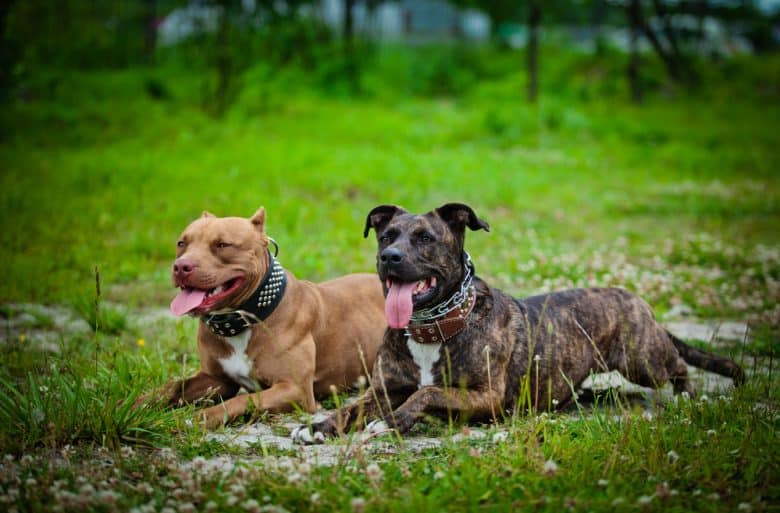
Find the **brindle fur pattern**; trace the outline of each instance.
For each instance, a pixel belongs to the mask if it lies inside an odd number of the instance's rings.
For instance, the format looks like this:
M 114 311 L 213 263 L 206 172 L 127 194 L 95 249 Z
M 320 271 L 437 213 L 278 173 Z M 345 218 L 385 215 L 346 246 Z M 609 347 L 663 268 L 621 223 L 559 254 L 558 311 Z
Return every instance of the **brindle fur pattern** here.
M 576 289 L 530 297 L 522 300 L 515 299 L 475 277 L 477 299 L 465 330 L 443 345 L 433 369 L 433 385 L 420 387 L 420 372 L 408 348 L 404 330 L 388 329 L 378 353 L 370 388 L 357 402 L 340 410 L 327 419 L 313 426 L 314 432 L 332 435 L 376 417 L 403 433 L 424 415 L 454 415 L 464 418 L 496 419 L 517 409 L 549 410 L 565 405 L 572 397 L 572 393 L 591 373 L 616 370 L 632 382 L 657 389 L 670 380 L 676 392 L 695 393 L 688 378 L 685 362 L 734 378 L 737 384 L 745 378 L 741 368 L 732 361 L 686 346 L 657 323 L 648 304 L 630 292 L 617 288 Z M 395 276 L 409 282 L 433 274 L 439 279 L 440 288 L 426 306 L 437 304 L 457 290 L 464 275 L 462 257 L 465 228 L 488 230 L 488 225 L 476 217 L 472 209 L 463 204 L 449 204 L 424 215 L 413 215 L 396 206 L 379 206 L 368 215 L 366 229 L 375 228 L 379 244 L 379 255 L 387 247 L 395 247 L 405 255 L 405 265 Z M 378 259 L 379 276 L 384 282 L 388 272 Z

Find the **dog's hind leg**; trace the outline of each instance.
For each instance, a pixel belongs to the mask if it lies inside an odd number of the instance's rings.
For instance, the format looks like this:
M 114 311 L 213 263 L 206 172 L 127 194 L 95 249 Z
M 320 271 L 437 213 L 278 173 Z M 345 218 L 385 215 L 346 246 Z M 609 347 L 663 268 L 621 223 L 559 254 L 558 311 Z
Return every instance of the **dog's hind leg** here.
M 679 393 L 686 392 L 690 397 L 694 397 L 695 393 L 691 382 L 689 378 L 687 367 L 683 359 L 678 357 L 672 361 L 670 361 L 667 367 L 670 376 L 670 380 L 673 385 L 675 393 Z

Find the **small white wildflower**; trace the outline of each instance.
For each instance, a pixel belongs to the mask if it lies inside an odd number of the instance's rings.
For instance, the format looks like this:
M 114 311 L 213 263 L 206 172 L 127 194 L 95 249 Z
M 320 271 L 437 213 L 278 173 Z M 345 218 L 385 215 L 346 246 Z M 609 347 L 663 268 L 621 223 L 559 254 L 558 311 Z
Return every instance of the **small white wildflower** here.
M 353 513 L 364 513 L 366 503 L 364 498 L 357 497 L 352 499 L 350 503 Z
M 83 496 L 90 496 L 95 494 L 95 489 L 91 484 L 87 483 L 86 483 L 79 488 L 79 494 Z
M 312 502 L 314 504 L 318 504 L 321 498 L 321 497 L 319 493 L 315 492 L 316 493 L 312 493 L 310 497 L 310 502 Z
M 37 485 L 37 481 L 33 478 L 29 478 L 25 480 L 25 485 L 27 488 L 31 488 Z
M 716 435 L 716 431 L 712 429 L 708 429 L 706 433 L 708 436 L 712 436 Z
M 504 441 L 508 439 L 509 433 L 505 431 L 495 433 L 492 437 L 492 442 L 495 443 L 499 443 Z
M 707 402 L 711 399 L 705 394 L 700 397 L 700 402 L 703 403 Z
M 541 356 L 538 354 L 536 354 L 533 359 L 535 362 L 539 362 L 541 360 Z
M 740 502 L 738 505 L 737 510 L 740 511 L 747 512 L 747 513 L 751 512 L 753 508 L 752 504 L 744 502 Z
M 543 474 L 548 476 L 552 476 L 556 474 L 558 470 L 558 466 L 552 459 L 548 459 L 543 466 Z
M 708 495 L 707 494 L 707 499 L 711 501 L 715 502 L 720 500 L 720 496 L 718 493 L 714 492 Z
M 382 480 L 383 472 L 377 463 L 370 463 L 366 468 L 366 474 L 369 480 L 375 482 Z
M 215 501 L 211 500 L 204 505 L 204 509 L 207 513 L 211 513 L 217 511 L 217 507 L 218 507 Z
M 643 411 L 642 416 L 642 417 L 644 420 L 649 422 L 653 420 L 654 417 L 652 413 L 648 411 Z
M 604 479 L 600 479 L 596 482 L 598 486 L 603 488 L 607 487 L 608 483 L 609 483 L 608 480 Z
M 638 498 L 637 503 L 638 505 L 643 506 L 649 505 L 652 501 L 653 497 L 651 496 L 643 495 Z
M 258 502 L 254 499 L 249 499 L 242 503 L 242 506 L 244 510 L 250 513 L 259 513 L 262 511 L 260 506 Z
M 287 479 L 289 483 L 296 483 L 300 482 L 304 479 L 303 475 L 297 472 L 293 472 L 289 474 L 288 473 Z
M 674 451 L 675 450 L 670 450 L 667 454 L 667 458 L 669 462 L 673 464 L 677 462 L 679 459 L 679 454 Z
M 190 427 L 192 427 L 194 425 L 192 419 L 185 419 L 184 424 L 185 422 L 185 426 Z
M 623 504 L 625 501 L 626 500 L 622 497 L 618 497 L 614 499 L 611 504 L 613 506 L 617 506 Z
M 552 399 L 551 403 L 552 403 L 553 406 L 558 406 L 559 402 L 557 399 Z
M 703 490 L 696 488 L 698 489 L 694 489 L 691 495 L 695 497 L 701 495 L 702 491 Z
M 434 480 L 439 480 L 445 477 L 445 473 L 442 471 L 437 471 L 433 476 Z

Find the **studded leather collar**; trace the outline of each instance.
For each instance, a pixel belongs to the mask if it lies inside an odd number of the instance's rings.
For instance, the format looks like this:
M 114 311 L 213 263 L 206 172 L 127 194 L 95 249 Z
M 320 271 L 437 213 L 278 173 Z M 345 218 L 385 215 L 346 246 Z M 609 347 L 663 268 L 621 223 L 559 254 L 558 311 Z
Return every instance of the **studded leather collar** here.
M 285 291 L 287 282 L 285 270 L 269 251 L 269 267 L 259 286 L 248 300 L 243 303 L 234 311 L 223 313 L 214 313 L 201 316 L 203 321 L 213 334 L 229 337 L 239 335 L 252 325 L 260 322 L 269 317 L 281 301 Z
M 423 344 L 444 343 L 464 330 L 466 326 L 466 319 L 473 309 L 476 299 L 476 293 L 475 288 L 472 284 L 467 290 L 465 299 L 459 306 L 437 319 L 435 319 L 430 322 L 412 322 L 406 329 L 406 335 L 411 338 L 416 342 Z

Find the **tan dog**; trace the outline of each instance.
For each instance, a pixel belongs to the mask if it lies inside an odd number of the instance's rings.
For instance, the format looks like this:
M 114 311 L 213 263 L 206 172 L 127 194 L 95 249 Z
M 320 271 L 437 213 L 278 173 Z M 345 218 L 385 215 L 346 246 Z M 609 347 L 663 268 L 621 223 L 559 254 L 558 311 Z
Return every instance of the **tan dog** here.
M 209 428 L 231 420 L 253 409 L 274 412 L 291 411 L 296 404 L 311 413 L 317 408 L 315 397 L 327 396 L 334 385 L 338 390 L 348 387 L 371 370 L 386 327 L 383 311 L 384 298 L 380 282 L 374 274 L 353 274 L 319 284 L 298 280 L 278 263 L 269 251 L 269 239 L 264 232 L 265 211 L 262 207 L 250 218 L 229 217 L 219 218 L 206 212 L 184 230 L 177 244 L 177 257 L 173 266 L 173 282 L 181 290 L 170 306 L 175 315 L 199 316 L 198 344 L 202 370 L 190 378 L 169 384 L 163 400 L 173 406 L 214 398 L 225 401 L 202 411 Z M 242 386 L 251 393 L 237 395 Z

